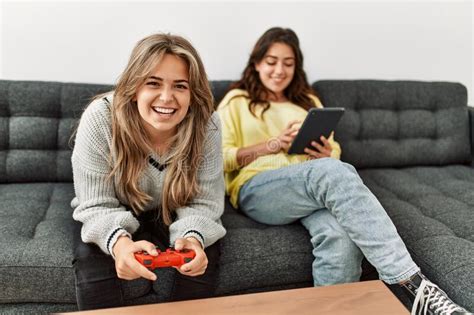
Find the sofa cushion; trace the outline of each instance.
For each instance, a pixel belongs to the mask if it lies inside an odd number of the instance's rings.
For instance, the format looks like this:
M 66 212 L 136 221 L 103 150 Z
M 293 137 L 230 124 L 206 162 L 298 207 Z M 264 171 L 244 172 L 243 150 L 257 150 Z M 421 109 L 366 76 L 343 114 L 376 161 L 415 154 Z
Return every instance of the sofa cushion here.
M 9 283 L 0 293 L 0 303 L 41 302 L 75 303 L 74 275 L 72 268 L 74 236 L 78 235 L 79 224 L 72 220 L 72 210 L 69 205 L 74 193 L 72 183 L 20 183 L 18 184 L 0 184 L 0 252 L 0 283 Z M 217 295 L 224 295 L 275 289 L 308 286 L 312 286 L 311 265 L 313 260 L 309 235 L 302 225 L 296 224 L 285 226 L 269 226 L 258 223 L 242 215 L 227 203 L 223 220 L 228 232 L 228 236 L 221 240 L 221 259 Z M 122 287 L 127 303 L 133 304 L 144 298 L 153 298 L 153 302 L 163 301 L 170 289 L 173 269 L 158 269 L 160 282 L 154 291 L 150 282 L 143 279 L 132 281 L 122 281 Z
M 0 184 L 0 247 L 0 283 L 9 283 L 0 293 L 0 303 L 43 302 L 76 303 L 73 268 L 72 268 L 74 241 L 74 237 L 79 237 L 80 224 L 72 219 L 72 210 L 69 204 L 74 194 L 73 183 L 30 183 L 26 184 Z M 154 302 L 163 301 L 171 290 L 174 269 L 157 269 L 160 284 L 153 291 L 151 282 L 141 279 L 130 281 L 121 281 L 125 300 L 134 301 L 151 293 L 158 293 Z
M 211 88 L 214 99 L 215 106 L 217 107 L 217 106 L 223 98 L 228 91 L 230 84 L 234 81 L 224 80 L 221 80 L 217 81 L 210 81 Z
M 102 93 L 111 89 L 111 85 L 101 85 L 31 81 L 12 81 L 0 80 L 0 183 L 11 182 L 39 182 L 43 181 L 54 182 L 72 181 L 72 173 L 70 160 L 71 152 L 69 143 L 70 137 L 83 110 L 90 100 L 97 94 Z
M 467 107 L 467 92 L 465 87 L 458 83 L 438 82 L 382 81 L 365 80 L 335 81 L 319 81 L 313 84 L 313 88 L 319 93 L 322 103 L 328 107 L 345 107 L 346 111 L 337 128 L 335 137 L 342 147 L 342 159 L 358 168 L 379 167 L 395 167 L 421 165 L 443 165 L 469 162 L 470 157 L 469 121 Z
M 69 183 L 30 183 L 26 184 L 0 184 L 0 249 L 0 283 L 8 283 L 0 292 L 0 303 L 19 302 L 23 301 L 32 302 L 75 302 L 74 281 L 71 265 L 72 257 L 73 221 L 71 216 L 72 211 L 69 205 L 73 194 L 73 185 Z
M 225 213 L 222 218 L 227 233 L 221 244 L 220 271 L 216 295 L 224 295 L 264 291 L 282 288 L 313 286 L 311 267 L 313 258 L 309 234 L 305 228 L 299 223 L 282 226 L 271 226 L 258 223 L 245 216 L 233 208 L 227 200 Z
M 474 309 L 474 251 L 474 168 L 462 165 L 454 165 L 442 167 L 418 167 L 395 169 L 383 169 L 361 170 L 360 174 L 366 184 L 378 198 L 393 221 L 413 258 L 427 276 L 442 287 L 454 300 L 469 309 Z
M 71 153 L 70 138 L 84 109 L 94 96 L 113 89 L 113 86 L 109 85 L 31 81 L 20 81 L 0 80 L 0 183 L 11 182 L 72 182 Z M 212 81 L 211 86 L 216 104 L 222 99 L 231 81 Z
M 106 85 L 32 81 L 14 81 L 0 80 L 0 237 L 2 241 L 0 245 L 0 283 L 10 283 L 7 287 L 0 292 L 0 303 L 43 302 L 75 303 L 74 278 L 72 270 L 73 248 L 73 235 L 78 233 L 78 223 L 73 221 L 70 203 L 74 195 L 72 178 L 70 137 L 85 107 L 95 95 L 112 90 L 112 86 Z M 164 269 L 159 269 L 161 286 L 154 291 L 150 283 L 142 280 L 130 281 L 123 281 L 123 291 L 128 304 L 145 298 L 152 298 L 156 302 L 163 300 L 163 290 L 168 291 L 162 284 L 172 278 Z M 211 85 L 216 102 L 220 101 L 227 90 L 230 81 L 213 81 Z

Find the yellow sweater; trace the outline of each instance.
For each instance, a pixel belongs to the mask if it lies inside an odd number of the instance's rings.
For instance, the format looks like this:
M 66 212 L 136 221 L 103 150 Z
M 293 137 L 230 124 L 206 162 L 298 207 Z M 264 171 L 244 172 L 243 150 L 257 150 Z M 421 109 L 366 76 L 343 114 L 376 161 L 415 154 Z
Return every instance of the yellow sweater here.
M 246 96 L 247 92 L 243 90 L 235 89 L 228 92 L 219 105 L 217 110 L 221 119 L 222 129 L 224 164 L 224 168 L 227 193 L 233 206 L 237 208 L 239 190 L 246 181 L 261 172 L 276 169 L 308 160 L 308 155 L 289 155 L 283 152 L 262 156 L 242 168 L 237 163 L 237 149 L 265 142 L 270 138 L 279 136 L 292 120 L 304 120 L 307 114 L 306 110 L 290 102 L 270 102 L 270 107 L 264 114 L 264 119 L 256 118 L 249 110 L 248 105 L 250 101 Z M 340 146 L 331 136 L 329 140 L 332 146 L 331 157 L 340 159 L 341 150 Z M 323 106 L 317 97 L 310 95 L 314 100 L 318 108 Z M 257 117 L 261 117 L 261 107 L 256 107 Z

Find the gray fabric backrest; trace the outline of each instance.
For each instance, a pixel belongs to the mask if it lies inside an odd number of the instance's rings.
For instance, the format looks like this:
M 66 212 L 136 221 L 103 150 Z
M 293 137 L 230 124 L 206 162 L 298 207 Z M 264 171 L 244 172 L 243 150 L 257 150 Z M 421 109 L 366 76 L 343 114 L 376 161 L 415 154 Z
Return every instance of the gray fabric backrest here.
M 20 81 L 0 80 L 0 183 L 13 182 L 72 182 L 71 153 L 69 139 L 84 109 L 94 96 L 112 90 L 114 86 L 108 85 L 31 81 Z M 228 88 L 230 81 L 215 81 L 210 83 L 215 97 L 216 103 L 221 100 Z
M 97 94 L 108 91 L 113 87 L 105 85 L 101 85 L 66 83 L 31 81 L 16 81 L 0 80 L 0 182 L 72 182 L 71 157 L 71 150 L 69 146 L 69 139 L 83 110 L 92 98 Z
M 466 88 L 462 84 L 445 82 L 393 81 L 359 80 L 346 81 L 326 80 L 313 83 L 313 87 L 319 94 L 323 105 L 327 107 L 345 107 L 346 111 L 336 130 L 336 139 L 342 146 L 342 160 L 349 162 L 358 168 L 379 167 L 397 167 L 417 165 L 441 165 L 470 162 L 470 152 L 469 125 Z
M 223 98 L 228 90 L 228 89 L 230 85 L 233 81 L 225 80 L 221 80 L 217 81 L 212 81 L 210 82 L 211 86 L 211 88 L 214 98 L 214 102 L 216 107 Z

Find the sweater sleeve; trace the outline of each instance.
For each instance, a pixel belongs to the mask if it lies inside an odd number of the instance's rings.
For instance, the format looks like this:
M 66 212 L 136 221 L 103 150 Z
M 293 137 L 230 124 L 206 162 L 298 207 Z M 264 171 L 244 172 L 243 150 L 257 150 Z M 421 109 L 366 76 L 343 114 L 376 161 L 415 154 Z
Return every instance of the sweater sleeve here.
M 341 153 L 341 148 L 339 143 L 334 140 L 334 132 L 332 132 L 328 140 L 331 145 L 332 148 L 331 155 L 332 158 L 340 159 Z
M 238 141 L 238 136 L 239 132 L 238 128 L 239 124 L 235 122 L 235 119 L 240 119 L 237 113 L 232 112 L 232 106 L 229 105 L 230 100 L 235 93 L 234 91 L 230 91 L 224 98 L 219 105 L 217 110 L 220 117 L 222 129 L 222 147 L 224 163 L 224 171 L 229 172 L 240 169 L 240 167 L 237 162 L 237 152 L 239 148 Z
M 72 157 L 72 163 L 74 186 L 76 197 L 70 204 L 75 208 L 73 214 L 74 219 L 83 223 L 81 237 L 84 242 L 97 244 L 104 253 L 113 255 L 112 248 L 119 236 L 124 234 L 130 237 L 138 228 L 139 224 L 131 212 L 126 210 L 117 198 L 112 180 L 107 179 L 111 169 L 109 161 L 111 135 L 110 116 L 107 106 L 103 101 L 93 101 L 82 115 L 77 132 Z
M 176 210 L 177 218 L 170 226 L 170 244 L 174 244 L 177 238 L 192 236 L 199 240 L 204 247 L 210 246 L 225 235 L 226 231 L 222 225 L 220 218 L 224 210 L 224 200 L 225 188 L 223 174 L 223 167 L 221 145 L 221 125 L 217 113 L 214 113 L 208 126 L 207 136 L 201 165 L 198 171 L 198 176 L 199 192 L 189 204 Z

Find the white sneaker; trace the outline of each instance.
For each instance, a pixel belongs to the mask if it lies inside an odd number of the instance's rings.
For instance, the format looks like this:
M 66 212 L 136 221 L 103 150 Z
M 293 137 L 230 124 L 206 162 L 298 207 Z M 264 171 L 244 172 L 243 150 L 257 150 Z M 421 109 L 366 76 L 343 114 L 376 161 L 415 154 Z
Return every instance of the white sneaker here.
M 418 288 L 415 288 L 416 294 L 411 313 L 413 315 L 417 315 L 421 314 L 426 315 L 463 315 L 474 314 L 454 303 L 447 295 L 447 294 L 436 285 L 421 275 L 422 280 Z

